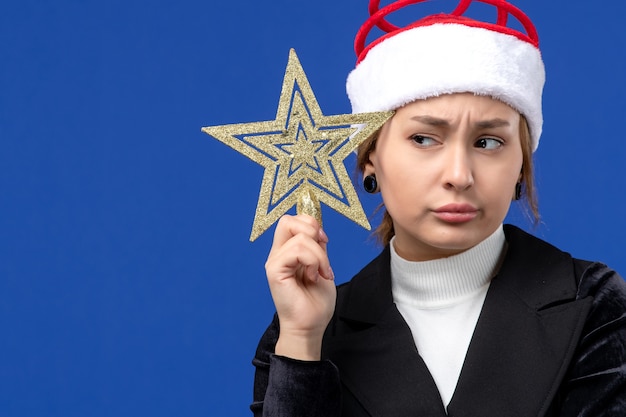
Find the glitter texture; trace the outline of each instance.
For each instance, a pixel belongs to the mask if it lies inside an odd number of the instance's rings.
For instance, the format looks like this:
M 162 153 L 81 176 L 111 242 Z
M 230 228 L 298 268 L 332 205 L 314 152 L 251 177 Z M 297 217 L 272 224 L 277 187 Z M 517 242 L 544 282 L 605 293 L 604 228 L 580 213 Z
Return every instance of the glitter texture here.
M 343 162 L 358 146 L 374 133 L 392 116 L 394 112 L 383 112 L 324 116 L 293 48 L 290 53 L 279 102 L 276 119 L 272 121 L 256 122 L 205 127 L 201 130 L 241 153 L 265 168 L 250 240 L 254 241 L 284 214 L 295 205 L 299 214 L 309 214 L 321 221 L 321 202 L 369 230 L 370 226 Z

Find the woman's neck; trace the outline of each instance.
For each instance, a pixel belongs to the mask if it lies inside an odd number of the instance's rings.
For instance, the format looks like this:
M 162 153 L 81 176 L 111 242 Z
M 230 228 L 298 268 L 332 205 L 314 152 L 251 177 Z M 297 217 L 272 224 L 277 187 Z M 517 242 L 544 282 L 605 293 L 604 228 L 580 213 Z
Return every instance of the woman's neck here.
M 474 294 L 490 282 L 497 271 L 501 257 L 505 247 L 505 238 L 502 225 L 494 233 L 473 248 L 453 256 L 427 261 L 418 262 L 408 261 L 400 257 L 395 250 L 393 238 L 390 243 L 391 255 L 392 289 L 395 301 L 406 303 L 422 308 L 442 308 Z

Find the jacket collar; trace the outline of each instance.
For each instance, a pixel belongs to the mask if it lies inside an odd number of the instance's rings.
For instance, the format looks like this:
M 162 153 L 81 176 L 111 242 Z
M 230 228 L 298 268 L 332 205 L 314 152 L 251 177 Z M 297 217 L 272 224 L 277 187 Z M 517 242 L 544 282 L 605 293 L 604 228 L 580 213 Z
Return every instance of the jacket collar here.
M 505 226 L 508 250 L 500 269 L 490 287 L 466 357 L 456 390 L 448 408 L 449 416 L 519 416 L 542 415 L 549 406 L 570 361 L 590 304 L 589 300 L 575 301 L 576 283 L 571 256 L 513 226 Z M 444 415 L 436 387 L 414 345 L 410 330 L 393 304 L 390 274 L 390 256 L 388 247 L 348 283 L 339 287 L 336 319 L 348 323 L 357 323 L 366 330 L 329 339 L 328 353 L 342 371 L 342 379 L 373 415 L 394 415 L 392 402 L 404 401 L 405 411 L 428 411 L 433 415 Z M 369 365 L 362 371 L 364 361 Z M 396 373 L 387 379 L 390 371 Z
M 506 256 L 495 279 L 504 285 L 530 308 L 536 310 L 574 298 L 577 290 L 576 278 L 573 274 L 572 259 L 570 255 L 512 225 L 505 225 L 504 229 L 508 247 Z M 377 322 L 393 303 L 390 275 L 390 250 L 388 246 L 352 279 L 347 297 L 342 304 L 338 306 L 337 313 L 339 317 L 373 324 Z
M 344 289 L 349 289 L 343 302 L 337 305 L 337 316 L 348 320 L 374 324 L 380 321 L 383 316 L 393 304 L 393 298 L 391 288 L 390 249 L 387 245 L 380 254 L 357 274 L 349 283 L 341 285 L 338 289 L 340 295 Z

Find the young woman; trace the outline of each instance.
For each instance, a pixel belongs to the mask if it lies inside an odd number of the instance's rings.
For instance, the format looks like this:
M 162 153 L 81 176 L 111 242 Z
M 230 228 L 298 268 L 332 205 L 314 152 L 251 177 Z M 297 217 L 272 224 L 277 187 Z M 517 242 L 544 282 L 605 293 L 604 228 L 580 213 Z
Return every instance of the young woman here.
M 376 0 L 370 6 L 371 17 L 357 37 L 358 65 L 348 78 L 348 92 L 355 112 L 397 110 L 375 137 L 360 146 L 358 160 L 367 192 L 381 192 L 386 213 L 377 233 L 386 248 L 349 282 L 336 288 L 326 248 L 328 237 L 311 216 L 286 216 L 279 221 L 266 265 L 267 276 L 277 313 L 257 348 L 253 411 L 258 416 L 621 416 L 626 415 L 626 284 L 615 272 L 601 264 L 579 260 L 512 226 L 502 225 L 512 200 L 525 198 L 536 217 L 531 154 L 537 147 L 541 131 L 541 94 L 545 76 L 533 26 L 523 14 L 503 0 L 483 0 L 499 8 L 497 24 L 482 23 L 462 16 L 471 1 L 463 0 L 452 14 L 431 16 L 405 28 L 395 28 L 383 19 L 386 14 L 416 0 L 399 1 L 379 11 Z M 366 49 L 363 41 L 374 24 L 390 33 Z M 513 14 L 525 27 L 526 35 L 505 27 L 507 14 Z

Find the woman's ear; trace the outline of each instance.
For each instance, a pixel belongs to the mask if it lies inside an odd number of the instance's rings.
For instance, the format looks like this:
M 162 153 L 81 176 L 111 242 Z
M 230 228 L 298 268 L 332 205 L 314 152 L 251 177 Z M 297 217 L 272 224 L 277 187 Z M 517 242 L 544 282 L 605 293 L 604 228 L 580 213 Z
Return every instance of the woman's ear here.
M 363 187 L 365 191 L 371 194 L 379 192 L 379 188 L 378 183 L 376 179 L 375 167 L 372 161 L 374 150 L 368 154 L 368 159 L 365 163 L 363 171 Z
M 382 131 L 385 127 L 384 125 L 381 129 L 376 132 L 373 136 L 369 138 L 359 147 L 359 151 L 357 155 L 357 162 L 359 170 L 362 172 L 364 178 L 370 175 L 375 174 L 375 168 L 376 146 Z
M 373 161 L 375 157 L 376 149 L 374 148 L 369 151 L 364 165 L 363 166 L 363 177 L 367 177 L 367 176 L 375 174 L 375 169 Z
M 518 179 L 515 185 L 513 198 L 512 199 L 513 201 L 517 201 L 521 199 L 522 197 L 522 186 L 523 174 L 524 173 L 520 172 Z

